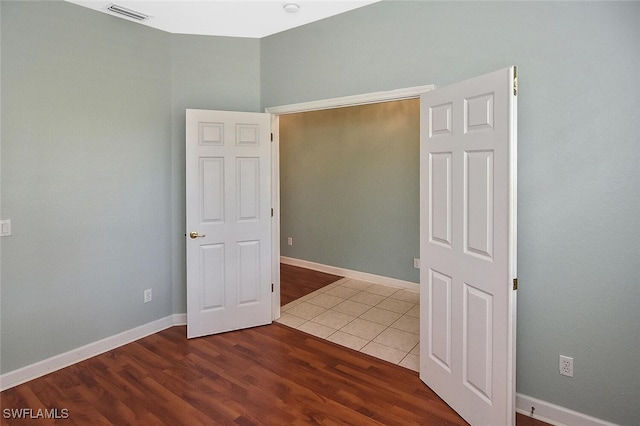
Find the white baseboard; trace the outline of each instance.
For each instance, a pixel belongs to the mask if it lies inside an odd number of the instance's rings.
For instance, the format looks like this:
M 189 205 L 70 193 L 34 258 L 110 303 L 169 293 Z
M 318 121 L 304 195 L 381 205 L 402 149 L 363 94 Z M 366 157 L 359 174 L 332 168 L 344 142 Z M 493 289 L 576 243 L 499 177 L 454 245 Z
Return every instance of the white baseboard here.
M 186 314 L 175 314 L 166 317 L 86 345 L 67 352 L 38 362 L 4 374 L 0 375 L 0 392 L 42 376 L 132 342 L 176 325 L 182 325 L 186 324 Z
M 382 276 L 363 272 L 346 269 L 317 263 L 304 260 L 281 256 L 280 262 L 289 265 L 296 266 L 331 274 L 378 284 L 407 289 L 419 292 L 420 287 L 418 283 L 411 282 Z
M 173 326 L 182 326 L 187 325 L 187 316 L 186 312 L 181 314 L 174 314 L 172 315 L 173 321 Z
M 616 424 L 606 421 L 578 412 L 544 401 L 531 397 L 517 393 L 516 396 L 516 411 L 526 416 L 531 416 L 531 407 L 535 407 L 533 418 L 557 426 L 617 426 Z

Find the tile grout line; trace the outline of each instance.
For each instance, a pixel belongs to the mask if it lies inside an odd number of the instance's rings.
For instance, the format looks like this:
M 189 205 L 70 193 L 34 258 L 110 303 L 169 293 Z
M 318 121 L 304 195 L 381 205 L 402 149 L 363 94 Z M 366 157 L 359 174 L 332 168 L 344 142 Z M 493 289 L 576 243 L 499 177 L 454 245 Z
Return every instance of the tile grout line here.
M 342 344 L 341 345 L 358 351 L 364 353 L 363 349 L 372 343 L 388 348 L 401 354 L 401 359 L 397 362 L 386 359 L 386 360 L 400 366 L 408 358 L 419 345 L 419 341 L 411 346 L 408 351 L 382 343 L 373 341 L 378 337 L 390 329 L 409 334 L 416 335 L 410 331 L 392 327 L 397 321 L 404 317 L 414 318 L 419 321 L 420 319 L 406 313 L 419 306 L 419 298 L 417 303 L 402 299 L 393 298 L 392 296 L 400 291 L 411 291 L 409 290 L 376 284 L 373 284 L 361 288 L 342 285 L 352 280 L 344 278 L 302 297 L 284 306 L 283 313 L 299 319 L 304 322 L 296 326 L 291 325 L 291 327 L 323 339 L 327 340 L 338 332 L 360 339 L 364 340 L 366 343 L 358 349 Z M 365 337 L 356 335 L 342 330 L 354 321 L 360 319 L 384 327 L 383 329 L 370 339 Z M 321 294 L 324 294 L 336 288 L 339 287 L 356 291 L 347 298 L 330 294 L 328 295 L 342 300 L 328 307 L 314 304 L 309 301 Z M 312 321 L 322 315 L 324 315 L 329 311 L 353 317 L 351 320 L 337 329 L 332 326 L 328 326 L 320 322 Z M 368 320 L 361 317 L 373 309 L 375 308 L 396 314 L 401 316 L 391 321 L 388 325 Z M 324 311 L 321 312 L 309 319 L 297 316 L 287 312 L 291 309 L 305 302 Z M 368 309 L 356 316 L 351 314 L 345 313 L 332 309 L 346 301 L 350 301 L 368 306 Z M 379 307 L 378 306 L 389 299 L 413 305 L 403 313 Z M 350 299 L 361 293 L 366 293 L 383 297 L 383 299 L 378 301 L 375 305 L 354 301 Z M 310 323 L 332 330 L 329 334 L 323 337 L 309 331 L 301 330 L 301 328 Z M 376 286 L 385 287 L 396 290 L 387 295 L 366 291 Z M 415 367 L 404 367 L 417 371 Z M 286 307 L 292 303 L 296 304 L 287 308 Z M 381 356 L 371 355 L 384 359 Z

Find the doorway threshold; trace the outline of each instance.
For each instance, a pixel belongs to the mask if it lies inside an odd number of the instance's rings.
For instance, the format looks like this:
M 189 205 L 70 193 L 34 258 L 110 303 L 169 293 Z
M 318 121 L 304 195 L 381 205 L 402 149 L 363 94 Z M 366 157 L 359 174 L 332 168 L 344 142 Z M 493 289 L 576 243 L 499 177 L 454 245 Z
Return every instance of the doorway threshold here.
M 415 371 L 419 371 L 419 293 L 411 290 L 372 283 L 350 278 L 343 278 L 281 307 L 281 316 L 276 322 L 315 336 Z

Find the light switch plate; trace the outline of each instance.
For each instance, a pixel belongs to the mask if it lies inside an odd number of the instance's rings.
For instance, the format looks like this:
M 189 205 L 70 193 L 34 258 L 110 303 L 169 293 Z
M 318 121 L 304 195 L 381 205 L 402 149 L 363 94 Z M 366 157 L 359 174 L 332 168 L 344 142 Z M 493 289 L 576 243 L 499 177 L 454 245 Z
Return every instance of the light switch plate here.
M 0 223 L 0 236 L 4 237 L 5 236 L 10 236 L 11 234 L 11 220 L 1 220 Z

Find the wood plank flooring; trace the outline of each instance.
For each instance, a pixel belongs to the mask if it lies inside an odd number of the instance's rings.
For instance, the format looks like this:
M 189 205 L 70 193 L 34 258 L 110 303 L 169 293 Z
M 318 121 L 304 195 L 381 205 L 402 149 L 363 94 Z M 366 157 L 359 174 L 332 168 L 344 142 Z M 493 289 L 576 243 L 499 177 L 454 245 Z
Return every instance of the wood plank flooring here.
M 310 293 L 336 281 L 343 277 L 285 264 L 280 264 L 281 284 L 281 307 Z
M 3 425 L 233 425 L 466 425 L 464 421 L 419 380 L 415 372 L 342 347 L 278 324 L 189 340 L 185 339 L 186 327 L 173 327 L 124 346 L 0 393 L 1 419 Z M 18 413 L 31 418 L 43 413 L 43 409 L 64 418 L 56 420 L 14 418 L 6 413 Z M 523 423 L 524 416 L 518 415 L 518 426 L 538 426 L 544 423 Z
M 396 425 L 422 424 L 443 425 L 465 425 L 464 421 L 425 386 L 421 384 L 414 372 L 341 347 L 278 324 L 186 341 L 184 327 L 174 327 L 3 392 L 0 397 L 3 409 L 19 408 L 68 410 L 68 419 L 57 421 L 62 424 L 151 425 L 157 424 L 190 425 L 234 424 L 241 425 L 276 425 L 341 424 L 360 425 L 373 424 Z M 51 424 L 45 421 L 29 422 L 23 419 L 7 419 L 3 416 L 2 425 Z

